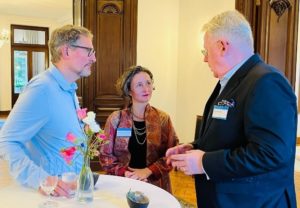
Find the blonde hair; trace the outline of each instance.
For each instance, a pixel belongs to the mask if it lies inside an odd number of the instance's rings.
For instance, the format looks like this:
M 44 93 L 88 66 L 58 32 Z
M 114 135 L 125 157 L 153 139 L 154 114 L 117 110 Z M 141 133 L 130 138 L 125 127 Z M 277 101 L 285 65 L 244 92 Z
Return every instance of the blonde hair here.
M 254 46 L 253 37 L 252 31 L 249 23 L 243 15 L 237 11 L 233 10 L 235 11 L 227 11 L 215 16 L 207 23 L 203 26 L 202 31 L 211 35 L 216 38 L 224 37 L 228 38 L 234 42 L 238 41 L 245 44 L 254 50 L 253 47 Z
M 131 66 L 123 73 L 117 81 L 116 84 L 116 88 L 119 95 L 125 98 L 129 99 L 132 97 L 129 95 L 131 82 L 134 76 L 139 73 L 142 72 L 143 72 L 147 73 L 150 77 L 152 82 L 153 82 L 153 76 L 152 72 L 144 67 L 140 66 Z
M 65 25 L 61 27 L 54 30 L 51 35 L 48 45 L 50 51 L 51 57 L 51 61 L 52 63 L 56 63 L 60 60 L 61 56 L 62 55 L 60 50 L 59 49 L 62 45 L 66 44 L 71 45 L 75 43 L 79 39 L 81 35 L 88 37 L 92 39 L 93 37 L 92 33 L 86 28 L 84 27 L 72 25 Z

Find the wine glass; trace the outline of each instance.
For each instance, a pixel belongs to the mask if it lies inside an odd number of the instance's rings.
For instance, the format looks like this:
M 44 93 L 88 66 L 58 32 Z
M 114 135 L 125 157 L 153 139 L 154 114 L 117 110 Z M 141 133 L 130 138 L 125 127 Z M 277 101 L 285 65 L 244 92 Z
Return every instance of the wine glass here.
M 50 200 L 50 196 L 56 187 L 58 183 L 58 175 L 57 164 L 54 159 L 50 160 L 43 158 L 40 159 L 39 176 L 39 182 L 40 188 L 48 197 L 48 199 L 40 204 L 38 208 L 54 208 L 58 206 L 57 202 Z

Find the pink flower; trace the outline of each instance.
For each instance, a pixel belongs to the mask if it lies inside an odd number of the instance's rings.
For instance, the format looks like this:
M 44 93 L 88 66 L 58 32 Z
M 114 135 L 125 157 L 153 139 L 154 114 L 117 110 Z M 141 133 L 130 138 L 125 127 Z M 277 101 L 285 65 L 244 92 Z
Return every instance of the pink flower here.
M 71 164 L 72 162 L 72 160 L 76 150 L 76 147 L 73 146 L 65 149 L 63 149 L 61 150 L 60 153 L 63 158 L 66 162 L 67 164 Z
M 108 138 L 104 135 L 106 134 L 100 133 L 99 133 L 95 136 L 101 140 L 105 140 Z
M 77 138 L 73 133 L 69 132 L 67 133 L 66 138 L 67 141 L 73 144 L 73 146 L 60 149 L 60 156 L 64 159 L 67 164 L 71 165 L 73 160 L 74 160 L 75 152 L 78 151 L 81 153 L 84 158 L 92 158 L 95 156 L 99 155 L 98 149 L 103 145 L 108 143 L 109 141 L 104 134 L 104 132 L 97 123 L 95 119 L 96 117 L 95 113 L 91 112 L 87 112 L 87 108 L 83 108 L 76 111 L 81 124 L 81 127 L 83 131 L 83 138 Z
M 80 120 L 84 119 L 87 115 L 87 108 L 82 108 L 84 109 L 78 109 L 77 111 L 77 115 Z
M 73 134 L 69 132 L 66 137 L 67 141 L 69 141 L 73 143 L 76 141 L 76 136 Z

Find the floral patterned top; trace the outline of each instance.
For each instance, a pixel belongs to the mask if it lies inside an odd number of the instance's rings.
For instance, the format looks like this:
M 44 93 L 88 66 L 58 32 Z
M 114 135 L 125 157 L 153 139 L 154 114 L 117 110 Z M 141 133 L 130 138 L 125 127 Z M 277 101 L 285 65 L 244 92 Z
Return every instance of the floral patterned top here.
M 147 143 L 147 155 L 146 159 L 147 167 L 152 171 L 152 175 L 148 178 L 148 182 L 164 189 L 169 192 L 171 192 L 171 187 L 169 173 L 172 167 L 166 164 L 165 153 L 168 148 L 178 145 L 178 138 L 173 127 L 170 117 L 165 113 L 147 104 L 145 112 L 146 135 Z M 130 137 L 116 137 L 117 128 L 132 128 L 132 117 L 130 107 L 123 110 L 113 112 L 108 118 L 105 125 L 104 131 L 107 138 L 111 142 L 101 147 L 100 156 L 100 163 L 103 170 L 112 175 L 124 176 L 124 174 L 127 169 L 131 156 L 128 147 Z

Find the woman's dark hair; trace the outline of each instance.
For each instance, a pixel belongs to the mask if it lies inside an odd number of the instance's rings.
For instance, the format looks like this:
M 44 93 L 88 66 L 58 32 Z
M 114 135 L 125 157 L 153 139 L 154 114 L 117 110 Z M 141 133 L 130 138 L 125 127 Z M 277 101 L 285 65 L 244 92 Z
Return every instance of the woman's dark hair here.
M 151 71 L 144 67 L 140 66 L 132 66 L 127 69 L 126 69 L 119 79 L 117 80 L 116 85 L 117 93 L 118 91 L 119 95 L 125 98 L 131 98 L 130 94 L 129 93 L 131 89 L 130 88 L 131 82 L 133 77 L 137 74 L 141 72 L 143 72 L 147 73 L 150 77 L 152 82 L 153 82 L 153 75 Z

